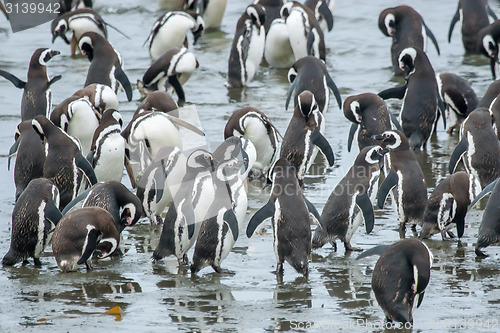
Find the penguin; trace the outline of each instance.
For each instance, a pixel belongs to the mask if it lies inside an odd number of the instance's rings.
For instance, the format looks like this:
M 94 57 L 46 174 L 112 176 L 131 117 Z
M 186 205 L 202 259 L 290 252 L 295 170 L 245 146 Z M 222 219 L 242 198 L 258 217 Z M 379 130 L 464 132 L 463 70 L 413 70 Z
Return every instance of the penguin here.
M 123 122 L 120 114 L 117 110 L 111 109 L 107 109 L 103 114 L 99 125 L 94 132 L 89 153 L 86 157 L 94 169 L 96 177 L 99 182 L 114 181 L 120 182 L 123 176 L 126 140 L 121 134 L 121 129 Z
M 335 0 L 305 0 L 304 5 L 314 11 L 315 16 L 323 32 L 332 31 L 334 23 L 333 13 L 333 9 L 335 4 Z
M 338 104 L 340 110 L 342 107 L 342 100 L 338 89 L 335 83 L 330 76 L 327 70 L 325 63 L 321 60 L 312 56 L 307 56 L 297 60 L 290 69 L 288 73 L 288 79 L 291 84 L 286 100 L 285 107 L 287 110 L 293 91 L 294 93 L 294 105 L 297 106 L 297 99 L 300 93 L 308 89 L 314 96 L 319 108 L 320 112 L 324 113 L 328 110 L 329 102 L 329 90 L 333 92 Z
M 236 207 L 238 199 L 237 194 L 235 190 L 241 189 L 242 175 L 247 171 L 247 157 L 245 152 L 242 148 L 241 138 L 231 137 L 223 142 L 216 150 L 213 154 L 216 167 L 213 177 L 214 185 L 215 189 L 214 200 L 203 220 L 196 243 L 190 268 L 192 274 L 196 274 L 202 269 L 207 266 L 211 266 L 216 273 L 233 273 L 220 267 L 221 263 L 231 251 L 239 235 L 240 225 L 238 218 L 242 210 Z
M 445 110 L 444 112 L 448 128 L 446 129 L 446 133 L 453 134 L 454 130 L 459 128 L 464 119 L 476 108 L 479 102 L 478 98 L 472 87 L 470 85 L 466 80 L 455 74 L 449 73 L 441 73 L 436 75 L 439 95 L 444 104 Z
M 51 24 L 52 40 L 53 44 L 58 37 L 61 37 L 65 43 L 71 45 L 71 57 L 75 57 L 77 43 L 85 32 L 94 32 L 100 35 L 106 39 L 108 34 L 106 24 L 99 14 L 98 14 L 93 10 L 89 8 L 84 8 L 66 12 L 53 20 Z M 71 30 L 73 34 L 71 41 L 67 39 L 66 33 Z
M 499 61 L 498 53 L 499 53 L 498 41 L 500 40 L 500 20 L 495 20 L 495 21 L 479 31 L 477 44 L 478 46 L 479 53 L 485 56 L 490 59 L 490 67 L 492 75 L 493 80 L 496 80 L 496 75 L 497 67 L 496 65 Z
M 276 158 L 279 132 L 266 115 L 262 112 L 252 107 L 244 107 L 244 108 L 234 111 L 227 121 L 224 131 L 224 139 L 234 136 L 239 137 L 244 137 L 250 140 L 255 147 L 257 154 L 255 163 L 250 169 L 249 178 L 260 178 L 266 175 L 269 168 Z
M 280 158 L 284 158 L 291 162 L 295 167 L 299 183 L 302 186 L 304 176 L 312 164 L 316 153 L 315 146 L 319 148 L 326 157 L 328 161 L 328 166 L 333 166 L 334 162 L 334 154 L 328 142 L 320 131 L 320 127 L 323 120 L 323 116 L 319 110 L 318 106 L 312 93 L 306 90 L 298 95 L 298 103 L 294 110 L 294 113 L 285 133 L 281 147 L 280 154 Z
M 264 25 L 266 36 L 267 36 L 272 25 L 274 21 L 281 18 L 280 11 L 282 7 L 288 0 L 254 0 L 253 3 L 255 5 L 257 4 L 263 7 L 265 12 L 266 18 Z
M 112 216 L 117 230 L 121 233 L 126 227 L 135 225 L 142 216 L 142 205 L 138 197 L 125 187 L 122 183 L 115 181 L 108 181 L 94 184 L 91 188 L 80 195 L 70 202 L 65 208 L 62 213 L 65 215 L 77 207 L 100 207 L 109 212 Z
M 486 1 L 468 0 L 459 0 L 457 9 L 450 24 L 448 35 L 448 42 L 451 42 L 452 33 L 455 25 L 460 19 L 462 27 L 462 40 L 464 48 L 467 53 L 474 54 L 480 53 L 479 52 L 477 45 L 479 31 L 489 25 L 489 21 L 488 14 L 495 20 L 497 19 L 496 15 Z
M 142 204 L 145 215 L 150 219 L 151 223 L 161 223 L 161 216 L 166 207 L 170 204 L 178 191 L 182 186 L 182 180 L 186 172 L 186 157 L 177 146 L 163 146 L 158 152 L 150 163 L 144 170 L 137 182 L 137 195 Z
M 167 51 L 175 47 L 180 48 L 184 45 L 186 48 L 188 47 L 187 38 L 188 29 L 192 31 L 194 38 L 193 44 L 195 44 L 204 31 L 204 22 L 202 17 L 191 11 L 190 12 L 178 11 L 169 11 L 160 17 L 154 24 L 150 34 L 145 42 L 148 46 L 151 58 L 154 62 L 163 55 Z
M 32 126 L 40 137 L 44 139 L 46 146 L 46 157 L 43 169 L 43 177 L 53 181 L 55 186 L 59 189 L 60 195 L 60 209 L 63 209 L 70 201 L 76 197 L 82 178 L 79 172 L 83 172 L 87 179 L 93 186 L 97 181 L 95 174 L 89 162 L 82 156 L 79 142 L 64 132 L 43 115 L 39 115 L 32 120 Z
M 403 50 L 410 47 L 426 51 L 427 40 L 426 36 L 430 38 L 436 48 L 438 55 L 440 55 L 439 47 L 432 31 L 428 28 L 420 14 L 411 7 L 404 5 L 395 7 L 387 8 L 382 11 L 379 16 L 379 28 L 385 36 L 392 38 L 391 54 L 392 62 L 392 67 L 395 75 L 400 76 L 404 74 L 399 61 L 400 55 Z
M 220 28 L 227 4 L 227 0 L 194 0 L 191 5 L 188 9 L 194 10 L 198 7 L 197 13 L 202 15 L 203 20 L 205 24 L 205 30 L 209 31 L 211 30 L 215 30 Z
M 94 32 L 86 32 L 80 37 L 78 44 L 82 54 L 88 58 L 91 63 L 84 86 L 87 86 L 93 83 L 105 84 L 112 88 L 115 93 L 118 93 L 120 85 L 126 93 L 128 102 L 132 100 L 133 94 L 130 82 L 123 69 L 123 63 L 120 55 L 104 37 Z
M 31 120 L 27 120 L 22 122 L 17 126 L 15 136 L 15 142 L 9 150 L 8 167 L 10 170 L 10 160 L 11 156 L 16 155 L 14 170 L 14 181 L 16 188 L 15 199 L 17 200 L 21 194 L 29 184 L 31 180 L 43 177 L 43 168 L 45 161 L 45 151 L 43 142 L 37 132 L 33 129 Z
M 61 75 L 54 76 L 52 79 L 49 79 L 46 68 L 48 61 L 61 52 L 45 48 L 38 48 L 33 54 L 30 60 L 26 83 L 15 76 L 5 71 L 0 70 L 0 76 L 2 76 L 14 84 L 17 88 L 24 89 L 21 104 L 21 121 L 30 120 L 39 115 L 43 115 L 48 116 L 51 106 L 51 85 L 61 79 Z
M 426 146 L 427 141 L 433 132 L 438 115 L 438 110 L 442 112 L 443 108 L 442 101 L 439 97 L 436 79 L 434 71 L 425 53 L 420 49 L 411 47 L 403 50 L 399 56 L 399 67 L 405 72 L 406 78 L 406 83 L 402 86 L 387 89 L 377 94 L 384 99 L 395 98 L 404 99 L 399 116 L 399 121 L 406 137 L 408 137 L 410 149 L 419 149 Z M 445 118 L 443 115 L 443 121 L 446 128 Z
M 137 81 L 137 87 L 143 97 L 156 90 L 165 91 L 169 91 L 173 89 L 176 93 L 178 97 L 179 103 L 185 102 L 185 94 L 182 85 L 188 80 L 191 75 L 199 65 L 197 60 L 193 53 L 189 52 L 187 48 L 178 48 L 176 47 L 169 50 L 159 57 L 146 71 L 142 79 Z
M 214 162 L 212 154 L 205 150 L 197 149 L 188 156 L 186 162 L 186 172 L 182 180 L 182 185 L 174 197 L 173 202 L 168 209 L 164 221 L 159 243 L 153 253 L 153 260 L 157 261 L 169 255 L 175 255 L 178 260 L 180 265 L 189 265 L 187 252 L 193 245 L 198 236 L 203 219 L 206 213 L 214 199 L 215 193 L 212 176 L 214 169 Z
M 305 197 L 297 179 L 295 167 L 288 161 L 281 157 L 274 165 L 270 172 L 272 183 L 271 197 L 268 202 L 253 215 L 248 224 L 246 231 L 247 238 L 250 238 L 254 233 L 256 228 L 267 218 L 271 218 L 271 223 L 273 231 L 273 246 L 277 262 L 276 273 L 278 276 L 283 275 L 284 269 L 283 265 L 286 260 L 298 273 L 308 277 L 309 267 L 308 263 L 311 255 L 311 239 L 310 218 L 309 213 L 315 214 L 316 219 L 320 220 L 319 215 L 315 208 Z
M 90 151 L 93 136 L 95 131 L 99 125 L 100 114 L 97 114 L 92 104 L 86 98 L 78 98 L 68 103 L 62 103 L 51 112 L 50 117 L 51 122 L 60 128 L 71 136 L 76 138 L 80 141 L 82 155 L 86 156 Z M 74 99 L 74 97 L 69 99 Z
M 178 117 L 178 112 L 179 106 L 175 101 L 170 94 L 164 91 L 153 91 L 145 98 L 142 104 L 138 106 L 134 114 L 133 118 L 139 116 L 142 112 L 149 111 L 157 111 L 166 113 L 171 116 Z
M 253 4 L 248 6 L 237 22 L 236 29 L 231 48 L 228 64 L 228 79 L 226 85 L 229 88 L 240 88 L 246 86 L 248 82 L 254 78 L 262 59 L 264 53 L 265 41 L 265 31 L 264 24 L 266 20 L 264 8 L 258 4 Z
M 104 209 L 99 207 L 86 207 L 69 212 L 63 216 L 55 228 L 52 243 L 52 249 L 59 269 L 63 272 L 67 272 L 76 271 L 80 265 L 85 263 L 87 270 L 92 270 L 92 266 L 90 261 L 92 254 L 99 259 L 105 258 L 115 251 L 119 244 L 120 237 L 112 215 Z
M 286 24 L 289 32 L 291 46 L 293 50 L 296 61 L 297 60 L 306 56 L 311 55 L 325 61 L 326 57 L 326 50 L 323 31 L 318 22 L 313 11 L 304 5 L 296 1 L 291 1 L 283 5 L 280 13 L 282 18 L 286 20 Z
M 400 126 L 395 116 L 390 113 L 386 104 L 382 98 L 375 94 L 371 93 L 361 93 L 363 94 L 349 96 L 344 102 L 343 107 L 343 111 L 346 118 L 352 122 L 351 128 L 349 132 L 347 150 L 351 152 L 352 144 L 356 131 L 358 131 L 357 141 L 360 152 L 364 147 L 376 145 L 378 143 L 371 136 L 379 134 L 396 127 Z
M 354 164 L 340 182 L 336 186 L 326 202 L 321 215 L 321 226 L 316 229 L 312 242 L 313 249 L 320 248 L 329 241 L 337 251 L 336 239 L 340 239 L 344 244 L 345 252 L 357 250 L 351 246 L 350 241 L 353 235 L 361 223 L 364 221 L 367 235 L 373 230 L 374 224 L 374 213 L 372 199 L 375 200 L 375 196 L 377 192 L 381 166 L 384 156 L 390 150 L 377 146 L 367 146 L 361 150 L 354 162 Z
M 387 322 L 391 323 L 393 321 L 413 324 L 413 315 L 414 307 L 420 307 L 424 297 L 426 288 L 430 280 L 431 269 L 434 257 L 428 247 L 422 242 L 416 239 L 404 239 L 392 245 L 381 245 L 366 251 L 355 259 L 360 259 L 372 255 L 381 255 L 373 270 L 371 285 L 378 303 L 385 315 Z
M 270 66 L 277 69 L 287 69 L 291 67 L 295 61 L 295 57 L 291 46 L 288 31 L 285 20 L 277 18 L 272 21 L 269 29 L 266 33 L 266 37 L 264 49 L 264 58 L 269 65 Z M 268 16 L 268 12 L 266 12 L 266 17 Z
M 61 219 L 62 215 L 58 208 L 59 204 L 59 192 L 57 188 L 50 180 L 43 178 L 36 178 L 31 181 L 16 202 L 12 215 L 11 241 L 9 250 L 3 258 L 2 263 L 5 266 L 11 266 L 21 261 L 25 261 L 30 257 L 32 257 L 36 266 L 41 266 L 40 255 L 51 241 L 53 229 Z
M 399 231 L 404 239 L 405 225 L 407 222 L 411 224 L 413 230 L 417 224 L 421 225 L 423 220 L 423 216 L 427 201 L 427 187 L 422 170 L 415 157 L 414 153 L 410 149 L 409 142 L 403 132 L 390 130 L 382 133 L 373 137 L 384 148 L 390 149 L 389 157 L 391 163 L 389 172 L 380 186 L 377 196 L 378 207 L 382 209 L 389 193 L 392 192 L 392 200 L 398 214 L 400 224 Z
M 88 99 L 95 109 L 102 115 L 106 109 L 113 109 L 118 110 L 119 106 L 119 102 L 116 93 L 109 86 L 102 84 L 97 84 L 93 83 L 77 91 L 72 95 L 80 98 L 84 98 Z
M 466 171 L 476 179 L 479 183 L 482 189 L 500 176 L 500 145 L 497 135 L 493 128 L 494 120 L 487 108 L 478 108 L 470 113 L 466 120 L 462 123 L 460 131 L 460 140 L 450 156 L 449 169 L 450 175 L 454 172 L 459 161 L 462 160 Z
M 450 229 L 456 224 L 458 239 L 463 237 L 465 226 L 465 219 L 470 203 L 476 196 L 480 189 L 474 187 L 474 182 L 469 181 L 471 177 L 465 171 L 460 171 L 451 175 L 440 181 L 431 194 L 428 201 L 424 214 L 422 229 L 419 235 L 419 239 L 426 239 L 439 232 L 443 240 L 455 237 Z

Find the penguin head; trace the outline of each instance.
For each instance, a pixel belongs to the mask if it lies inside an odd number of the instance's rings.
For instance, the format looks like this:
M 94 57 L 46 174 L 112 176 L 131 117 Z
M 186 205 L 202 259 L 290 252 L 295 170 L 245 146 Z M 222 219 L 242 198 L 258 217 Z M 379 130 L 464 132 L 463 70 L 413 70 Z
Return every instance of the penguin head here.
M 379 164 L 383 157 L 386 153 L 390 152 L 390 149 L 386 148 L 381 148 L 383 147 L 376 145 L 378 146 L 371 146 L 363 148 L 359 154 L 360 158 L 364 156 L 364 160 L 369 164 Z
M 200 38 L 204 31 L 205 27 L 205 23 L 202 16 L 197 14 L 194 14 L 194 18 L 196 23 L 192 29 L 193 37 L 194 35 L 193 44 L 196 44 L 197 40 Z
M 233 136 L 225 140 L 215 151 L 213 155 L 216 163 L 216 169 L 217 177 L 221 180 L 227 181 L 235 178 L 235 177 L 243 175 L 247 171 L 249 158 L 243 147 L 241 139 Z
M 191 169 L 197 170 L 198 171 L 202 171 L 206 170 L 210 172 L 214 172 L 215 170 L 214 162 L 214 158 L 212 154 L 205 150 L 201 149 L 197 149 L 191 153 L 188 157 L 186 161 L 186 166 Z
M 396 148 L 408 146 L 408 141 L 406 137 L 402 132 L 395 130 L 394 131 L 390 130 L 391 131 L 386 131 L 381 134 L 372 136 L 373 139 L 378 141 L 381 142 L 381 146 L 392 150 L 396 149 Z
M 258 27 L 259 29 L 264 25 L 265 21 L 265 11 L 264 7 L 258 4 L 253 4 L 249 6 L 248 6 L 246 10 L 246 14 L 249 16 L 252 21 L 252 23 Z
M 41 48 L 37 50 L 36 50 L 34 54 L 33 53 L 33 58 L 39 57 L 36 60 L 40 65 L 45 66 L 47 65 L 47 62 L 55 56 L 60 54 L 60 52 L 59 51 L 46 48 Z
M 123 226 L 122 227 L 135 225 L 142 215 L 142 208 L 140 204 L 138 205 L 133 204 L 135 203 L 127 203 L 127 204 L 123 206 L 122 211 L 120 215 L 120 226 Z
M 388 36 L 393 37 L 396 31 L 396 20 L 394 15 L 395 14 L 389 13 L 384 17 L 384 21 L 385 31 L 386 31 Z
M 345 100 L 343 110 L 344 108 L 344 115 L 351 121 L 360 124 L 362 123 L 362 119 L 361 108 L 359 101 L 352 98 L 349 98 Z
M 306 90 L 299 94 L 298 98 L 297 96 L 298 101 L 297 106 L 300 111 L 302 115 L 306 120 L 306 122 L 309 118 L 313 113 L 313 112 L 318 110 L 318 106 L 315 99 L 313 94 L 310 91 Z
M 482 39 L 482 46 L 481 50 L 483 54 L 490 58 L 497 59 L 498 55 L 498 45 L 497 43 L 491 34 L 486 34 Z
M 51 25 L 52 39 L 52 44 L 58 38 L 56 37 L 61 37 L 64 41 L 66 44 L 70 44 L 70 41 L 66 38 L 66 33 L 68 29 L 68 23 L 66 19 L 64 18 L 59 17 L 53 21 Z
M 280 15 L 282 19 L 286 20 L 287 18 L 290 14 L 294 5 L 294 3 L 292 2 L 288 2 L 282 6 L 280 11 Z
M 44 128 L 44 124 L 48 121 L 49 121 L 45 116 L 41 115 L 40 115 L 32 119 L 32 126 L 36 133 L 40 136 L 41 140 L 44 140 L 45 135 Z
M 83 55 L 87 57 L 90 61 L 92 61 L 94 57 L 94 49 L 95 35 L 99 35 L 98 34 L 91 32 L 87 32 L 82 35 L 78 43 L 78 45 Z
M 123 120 L 121 114 L 115 109 L 108 109 L 104 111 L 101 119 L 101 123 L 108 119 L 112 121 L 114 120 L 115 121 L 119 124 L 120 128 L 123 127 Z
M 414 47 L 410 47 L 403 50 L 402 50 L 398 58 L 398 60 L 399 68 L 405 73 L 406 77 L 407 77 L 413 73 L 414 73 L 415 69 L 415 61 L 418 53 L 417 49 L 413 48 Z

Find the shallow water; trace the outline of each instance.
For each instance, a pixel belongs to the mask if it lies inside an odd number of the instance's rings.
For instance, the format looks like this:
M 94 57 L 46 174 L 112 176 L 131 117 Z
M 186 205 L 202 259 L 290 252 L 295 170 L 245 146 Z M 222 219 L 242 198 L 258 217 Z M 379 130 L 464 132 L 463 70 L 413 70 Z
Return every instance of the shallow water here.
M 293 331 L 310 329 L 314 331 L 337 331 L 342 328 L 358 331 L 382 331 L 383 313 L 377 304 L 370 287 L 371 276 L 376 257 L 355 261 L 356 254 L 344 254 L 342 247 L 335 253 L 330 245 L 314 252 L 311 259 L 309 279 L 304 279 L 286 263 L 284 282 L 278 282 L 273 272 L 276 266 L 269 220 L 262 225 L 267 232 L 248 239 L 242 232 L 235 247 L 222 266 L 235 272 L 235 276 L 217 275 L 208 267 L 196 277 L 179 270 L 173 257 L 152 265 L 151 255 L 159 240 L 161 228 L 143 221 L 123 232 L 125 255 L 119 260 L 96 262 L 94 271 L 87 272 L 83 269 L 71 274 L 60 273 L 48 247 L 41 269 L 31 265 L 0 268 L 0 331 L 90 331 L 94 329 L 156 332 L 161 331 Z M 498 289 L 500 249 L 492 246 L 485 251 L 491 256 L 483 260 L 476 260 L 474 248 L 482 212 L 476 208 L 469 212 L 462 242 L 442 242 L 438 234 L 426 242 L 435 256 L 430 280 L 422 306 L 414 312 L 415 332 L 438 332 L 459 331 L 463 328 L 490 331 L 499 331 L 500 293 Z M 284 132 L 291 116 L 284 108 L 288 85 L 285 72 L 262 67 L 255 80 L 241 94 L 228 91 L 224 86 L 229 50 L 237 19 L 250 1 L 229 1 L 221 31 L 205 34 L 193 49 L 201 65 L 185 86 L 187 102 L 196 107 L 208 141 L 214 143 L 222 141 L 224 125 L 232 111 L 247 105 L 256 107 L 268 115 L 280 131 Z M 400 4 L 387 0 L 336 0 L 334 31 L 326 34 L 327 66 L 344 99 L 349 95 L 378 91 L 397 85 L 390 68 L 390 41 L 378 29 L 378 14 L 385 8 Z M 422 15 L 439 42 L 441 57 L 430 44 L 427 52 L 436 72 L 451 71 L 468 79 L 479 96 L 483 95 L 491 81 L 488 60 L 479 56 L 464 56 L 458 23 L 450 45 L 446 40 L 450 21 L 456 9 L 456 1 L 415 0 L 411 3 Z M 96 9 L 104 19 L 130 36 L 130 41 L 110 28 L 109 39 L 123 57 L 127 74 L 133 83 L 140 78 L 150 63 L 148 51 L 142 46 L 156 17 L 162 14 L 153 0 L 148 7 L 138 0 L 97 1 Z M 9 247 L 11 215 L 14 202 L 13 171 L 7 171 L 7 155 L 18 122 L 22 92 L 1 78 L 0 86 L 0 255 L 6 253 Z M 351 165 L 357 152 L 347 153 L 346 142 L 350 124 L 332 101 L 326 119 L 326 136 L 336 154 L 336 165 L 328 171 L 307 177 L 305 194 L 320 212 L 331 191 Z M 48 24 L 23 32 L 12 34 L 7 22 L 0 16 L 0 67 L 24 79 L 29 59 L 36 48 L 50 46 L 51 36 Z M 69 58 L 69 47 L 59 39 L 52 47 L 62 52 L 49 63 L 49 75 L 63 74 L 63 79 L 53 86 L 53 102 L 57 104 L 83 86 L 88 68 L 88 60 Z M 458 138 L 446 135 L 441 125 L 426 150 L 416 153 L 424 171 L 429 191 L 447 174 L 447 162 Z M 369 236 L 360 227 L 353 237 L 352 245 L 366 249 L 378 244 L 389 244 L 398 240 L 397 218 L 391 206 L 387 205 L 383 210 L 376 209 L 375 228 Z M 267 201 L 269 193 L 256 185 L 250 188 L 248 218 Z M 133 102 L 126 102 L 124 93 L 120 95 L 120 110 L 127 123 L 138 104 L 139 95 L 136 89 Z M 103 314 L 106 310 L 119 305 L 123 311 L 122 317 Z M 397 114 L 401 102 L 392 100 L 387 104 Z M 500 15 L 500 4 L 492 2 L 493 10 Z

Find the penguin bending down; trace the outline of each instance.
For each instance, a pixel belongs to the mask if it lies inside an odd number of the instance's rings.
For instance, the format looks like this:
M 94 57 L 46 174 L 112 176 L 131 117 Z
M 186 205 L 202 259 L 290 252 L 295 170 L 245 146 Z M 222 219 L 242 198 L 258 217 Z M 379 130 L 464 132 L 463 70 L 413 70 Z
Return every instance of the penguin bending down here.
M 374 214 L 371 196 L 375 201 L 375 196 L 377 191 L 380 172 L 384 155 L 390 151 L 379 146 L 369 146 L 362 149 L 358 155 L 353 165 L 344 177 L 335 188 L 328 199 L 321 215 L 321 226 L 316 229 L 312 242 L 313 249 L 320 248 L 329 241 L 337 251 L 336 239 L 340 239 L 344 244 L 346 252 L 354 250 L 351 246 L 350 241 L 354 233 L 360 224 L 364 221 L 367 233 L 372 232 L 374 225 Z
M 299 274 L 307 276 L 309 271 L 308 264 L 311 252 L 311 240 L 310 218 L 309 213 L 312 213 L 319 222 L 320 218 L 314 206 L 305 198 L 296 176 L 295 168 L 290 162 L 281 157 L 274 165 L 270 172 L 270 177 L 272 181 L 272 185 L 271 196 L 267 204 L 262 207 L 252 216 L 247 227 L 246 232 L 248 239 L 252 236 L 256 228 L 267 218 L 271 218 L 271 222 L 273 231 L 273 238 L 274 250 L 277 262 L 276 273 L 282 276 L 284 269 L 283 265 L 286 260 Z
M 284 19 L 276 18 L 272 22 L 266 34 L 266 37 L 264 51 L 264 58 L 271 67 L 279 69 L 287 69 L 291 67 L 295 61 L 295 57 L 290 43 L 289 32 Z M 268 13 L 266 10 L 266 23 L 268 20 Z
M 52 79 L 49 79 L 46 68 L 48 61 L 61 52 L 45 48 L 38 48 L 33 54 L 30 60 L 26 82 L 21 80 L 15 76 L 5 71 L 0 70 L 0 75 L 7 79 L 17 87 L 24 90 L 21 105 L 21 121 L 30 120 L 39 115 L 48 116 L 51 109 L 51 85 L 61 79 L 61 75 L 54 76 Z
M 69 272 L 77 270 L 78 266 L 85 263 L 87 270 L 93 269 L 90 261 L 92 256 L 102 259 L 107 257 L 116 250 L 119 244 L 120 238 L 119 232 L 116 227 L 112 215 L 104 209 L 99 207 L 86 207 L 69 212 L 62 217 L 54 231 L 52 245 L 52 249 L 59 269 L 63 272 Z
M 32 180 L 21 194 L 16 202 L 12 215 L 11 241 L 9 250 L 2 260 L 3 266 L 11 266 L 21 261 L 25 261 L 31 256 L 34 260 L 35 265 L 40 266 L 40 255 L 51 241 L 53 229 L 61 219 L 62 215 L 58 208 L 59 204 L 59 192 L 57 188 L 50 180 L 43 178 L 38 178 Z
M 373 255 L 381 255 L 375 266 L 373 271 L 371 284 L 378 303 L 382 309 L 389 324 L 394 321 L 413 324 L 413 314 L 414 306 L 419 307 L 423 301 L 425 290 L 429 282 L 433 259 L 433 255 L 424 243 L 415 239 L 404 239 L 392 245 L 381 245 L 366 251 L 360 255 L 355 259 L 359 259 Z

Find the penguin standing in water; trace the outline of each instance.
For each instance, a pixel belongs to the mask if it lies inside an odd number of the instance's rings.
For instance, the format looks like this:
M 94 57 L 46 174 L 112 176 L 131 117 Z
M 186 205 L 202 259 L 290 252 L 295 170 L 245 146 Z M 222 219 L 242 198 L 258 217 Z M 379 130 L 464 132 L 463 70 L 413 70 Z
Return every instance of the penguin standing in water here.
M 40 137 L 44 139 L 47 153 L 43 169 L 43 176 L 53 181 L 55 186 L 59 189 L 60 195 L 60 209 L 64 209 L 67 204 L 76 197 L 82 178 L 80 173 L 82 171 L 91 184 L 95 184 L 97 181 L 92 167 L 88 161 L 82 156 L 80 146 L 77 140 L 68 135 L 49 120 L 45 116 L 39 115 L 32 120 L 33 127 Z
M 15 76 L 5 71 L 0 70 L 0 76 L 2 76 L 14 84 L 17 88 L 24 89 L 21 104 L 21 120 L 23 121 L 32 119 L 38 115 L 48 116 L 51 109 L 51 85 L 61 79 L 61 75 L 54 76 L 52 79 L 49 79 L 46 68 L 48 61 L 61 52 L 45 48 L 38 48 L 33 54 L 30 60 L 26 83 Z
M 339 109 L 342 108 L 342 100 L 338 89 L 335 83 L 330 76 L 324 62 L 316 57 L 311 56 L 307 56 L 297 60 L 290 69 L 288 73 L 288 78 L 291 85 L 286 99 L 285 108 L 288 109 L 289 102 L 293 92 L 294 94 L 294 106 L 297 106 L 299 94 L 306 90 L 310 91 L 314 96 L 319 108 L 320 112 L 324 113 L 328 110 L 329 102 L 329 94 L 330 90 L 333 92 L 339 107 Z
M 462 27 L 461 31 L 462 33 L 462 40 L 464 48 L 467 53 L 475 54 L 479 53 L 478 44 L 478 37 L 479 31 L 489 25 L 488 14 L 495 20 L 497 19 L 496 15 L 486 1 L 468 0 L 459 0 L 457 9 L 450 24 L 448 35 L 448 42 L 451 42 L 451 37 L 455 25 L 460 19 Z
M 340 239 L 344 244 L 346 252 L 354 250 L 350 244 L 350 240 L 362 221 L 364 221 L 367 233 L 372 232 L 374 225 L 374 214 L 371 196 L 375 201 L 375 196 L 378 188 L 378 184 L 381 166 L 384 155 L 390 150 L 377 146 L 369 146 L 362 149 L 358 155 L 353 165 L 344 177 L 334 189 L 327 201 L 321 215 L 321 226 L 316 229 L 312 242 L 313 249 L 320 248 L 329 241 L 336 251 L 336 239 Z
M 186 162 L 186 173 L 182 181 L 182 186 L 175 196 L 166 214 L 159 243 L 153 254 L 153 259 L 156 261 L 170 255 L 175 255 L 180 264 L 187 265 L 189 264 L 187 253 L 198 237 L 201 225 L 206 213 L 214 199 L 215 193 L 212 176 L 214 171 L 213 156 L 207 151 L 199 149 L 189 155 Z
M 499 48 L 498 43 L 500 39 L 500 20 L 495 20 L 495 21 L 479 31 L 477 45 L 479 52 L 490 59 L 490 67 L 492 75 L 493 80 L 496 80 L 497 63 L 499 62 Z
M 112 88 L 116 94 L 121 86 L 126 93 L 128 102 L 132 100 L 133 94 L 130 82 L 123 69 L 123 63 L 120 55 L 104 37 L 94 32 L 86 32 L 81 37 L 78 43 L 80 49 L 83 55 L 87 57 L 91 63 L 84 87 L 94 83 L 107 85 Z
M 402 127 L 403 131 L 409 142 L 410 149 L 419 149 L 425 146 L 429 138 L 434 130 L 437 119 L 438 105 L 440 110 L 443 111 L 444 107 L 438 93 L 438 89 L 434 71 L 425 53 L 420 49 L 411 47 L 403 50 L 399 56 L 399 67 L 405 72 L 406 78 L 406 83 L 402 86 L 386 89 L 378 94 L 384 99 L 394 98 L 403 99 L 403 103 L 399 116 L 399 121 Z M 445 126 L 446 127 L 445 117 L 442 115 Z
M 366 251 L 356 258 L 359 259 L 373 255 L 381 255 L 373 270 L 372 279 L 372 289 L 379 305 L 382 309 L 385 315 L 387 322 L 392 323 L 393 321 L 413 324 L 413 316 L 414 304 L 418 308 L 423 301 L 425 290 L 430 280 L 430 276 L 433 259 L 433 255 L 424 243 L 415 239 L 404 239 L 390 246 L 386 245 L 381 245 Z
M 69 272 L 77 270 L 78 266 L 82 264 L 86 265 L 87 271 L 92 269 L 90 261 L 92 254 L 99 259 L 105 258 L 115 251 L 119 244 L 120 238 L 119 232 L 116 227 L 112 215 L 104 209 L 99 207 L 85 207 L 68 213 L 60 220 L 54 231 L 52 245 L 52 249 L 58 266 L 62 272 Z
M 391 54 L 393 71 L 396 75 L 400 76 L 404 74 L 399 64 L 399 56 L 404 49 L 411 47 L 426 51 L 427 40 L 426 35 L 431 39 L 435 46 L 439 56 L 440 53 L 438 43 L 430 29 L 428 28 L 420 14 L 411 7 L 404 5 L 390 8 L 388 8 L 382 11 L 379 16 L 379 28 L 385 36 L 392 38 Z
M 264 25 L 266 18 L 264 8 L 258 4 L 249 5 L 237 22 L 236 29 L 231 48 L 228 65 L 228 80 L 226 84 L 228 88 L 240 88 L 246 86 L 248 82 L 254 78 L 262 59 L 264 53 L 265 39 L 265 30 Z
M 398 131 L 387 131 L 374 137 L 381 146 L 390 150 L 390 170 L 380 187 L 377 195 L 378 207 L 382 209 L 390 191 L 392 191 L 392 200 L 398 214 L 400 225 L 399 229 L 401 238 L 404 238 L 405 228 L 406 221 L 412 224 L 414 230 L 417 224 L 421 225 L 427 201 L 427 188 L 422 170 L 415 157 L 414 153 L 410 149 L 408 140 L 402 132 Z
M 249 222 L 246 232 L 248 239 L 252 236 L 256 228 L 267 218 L 271 218 L 273 233 L 273 238 L 274 250 L 277 261 L 276 274 L 282 276 L 284 269 L 283 265 L 286 260 L 299 274 L 307 276 L 309 271 L 308 264 L 311 252 L 311 245 L 310 212 L 315 215 L 316 219 L 320 220 L 318 213 L 312 204 L 305 198 L 296 176 L 296 172 L 294 166 L 287 159 L 280 158 L 274 165 L 270 172 L 272 183 L 271 196 L 267 204 L 257 211 L 252 217 Z
M 41 266 L 40 256 L 52 238 L 52 231 L 62 217 L 62 215 L 58 208 L 59 204 L 59 192 L 57 188 L 50 180 L 43 178 L 32 179 L 17 201 L 12 214 L 12 218 L 11 241 L 9 250 L 2 260 L 3 266 L 11 266 L 21 261 L 25 261 L 30 257 L 32 257 L 36 266 Z

